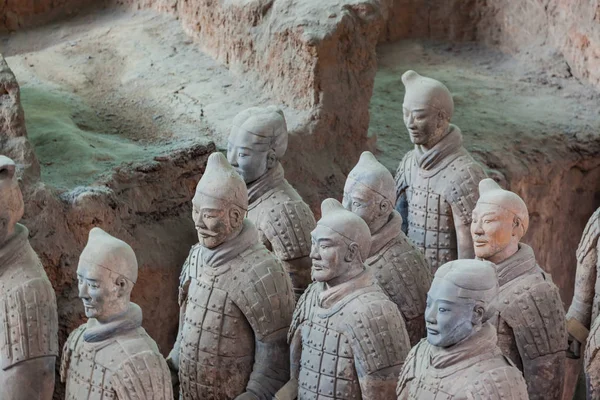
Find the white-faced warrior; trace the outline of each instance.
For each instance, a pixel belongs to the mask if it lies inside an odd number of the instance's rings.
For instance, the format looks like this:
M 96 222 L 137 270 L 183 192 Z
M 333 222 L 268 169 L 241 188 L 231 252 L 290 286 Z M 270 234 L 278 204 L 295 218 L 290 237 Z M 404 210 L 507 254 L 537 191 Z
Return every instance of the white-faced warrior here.
M 79 296 L 83 303 L 88 321 L 72 332 L 64 346 L 61 365 L 61 379 L 66 385 L 66 400 L 107 400 L 111 399 L 128 400 L 173 400 L 170 371 L 156 344 L 142 326 L 142 310 L 137 304 L 130 302 L 131 292 L 138 276 L 138 264 L 133 249 L 126 243 L 110 235 L 99 228 L 93 228 L 89 234 L 88 242 L 81 254 L 77 270 Z
M 193 246 L 183 267 L 180 288 L 181 319 L 177 341 L 168 359 L 171 368 L 178 372 L 181 397 L 186 400 L 219 400 L 234 399 L 269 400 L 289 378 L 289 349 L 286 342 L 286 335 L 294 308 L 294 297 L 291 281 L 282 264 L 259 240 L 259 234 L 251 221 L 244 217 L 248 206 L 248 197 L 245 182 L 229 164 L 221 153 L 212 153 L 209 158 L 206 169 L 197 186 L 193 201 L 193 218 L 200 242 Z
M 462 400 L 466 399 L 489 400 L 528 400 L 527 388 L 521 372 L 505 357 L 498 346 L 495 328 L 490 322 L 495 316 L 494 300 L 498 292 L 498 284 L 494 264 L 477 260 L 457 260 L 445 264 L 437 270 L 428 296 L 425 316 L 427 328 L 427 337 L 411 350 L 404 365 L 397 388 L 398 400 Z
M 469 232 L 472 211 L 478 198 L 477 183 L 486 176 L 482 168 L 471 156 L 463 146 L 463 138 L 459 128 L 450 123 L 454 109 L 452 96 L 447 87 L 437 80 L 421 76 L 413 71 L 407 71 L 401 76 L 406 89 L 403 107 L 404 121 L 415 149 L 408 152 L 400 163 L 396 175 L 397 202 L 396 207 L 404 221 L 403 230 L 414 243 L 425 255 L 434 272 L 439 266 L 448 261 L 474 257 L 472 241 Z
M 395 200 L 395 188 L 393 175 L 369 152 L 363 152 L 357 164 L 348 176 L 344 189 L 343 206 L 361 217 L 368 224 L 371 234 L 371 243 L 369 255 L 364 263 L 390 298 L 399 308 L 404 317 L 412 346 L 425 336 L 425 324 L 423 316 L 427 294 L 432 280 L 430 269 L 423 255 L 401 230 L 402 218 L 394 208 Z
M 0 400 L 52 400 L 55 382 L 55 365 L 58 354 L 58 323 L 56 299 L 50 282 L 37 255 L 29 244 L 29 233 L 26 227 L 18 223 L 24 213 L 24 203 L 17 179 L 15 162 L 4 156 L 0 156 Z
M 230 163 L 244 179 L 248 190 L 248 219 L 254 223 L 260 235 L 260 241 L 282 261 L 291 278 L 296 296 L 299 297 L 310 282 L 310 233 L 315 225 L 315 219 L 310 209 L 297 192 L 285 179 L 283 167 L 280 162 L 286 151 L 288 143 L 288 134 L 286 122 L 282 111 L 272 106 L 264 108 L 255 107 L 244 110 L 234 118 L 228 141 L 227 157 Z
M 291 350 L 291 379 L 282 391 L 288 389 L 287 393 L 279 393 L 276 399 L 345 399 L 386 400 L 395 398 L 395 387 L 401 367 L 410 348 L 410 344 L 404 321 L 397 306 L 392 302 L 365 268 L 364 260 L 368 258 L 370 243 L 370 231 L 363 219 L 344 209 L 336 199 L 326 199 L 322 204 L 322 216 L 312 234 L 312 274 L 314 281 L 301 298 L 295 312 L 289 335 Z
M 526 205 L 520 197 L 514 193 L 503 189 L 493 180 L 488 178 L 481 181 L 479 185 L 480 196 L 473 213 L 473 219 L 471 229 L 476 257 L 496 263 L 500 288 L 497 302 L 499 314 L 497 327 L 499 346 L 522 372 L 526 380 L 530 399 L 561 399 L 564 383 L 566 350 L 568 345 L 564 310 L 558 289 L 550 276 L 537 263 L 532 248 L 520 241 L 527 231 L 529 223 L 529 215 Z

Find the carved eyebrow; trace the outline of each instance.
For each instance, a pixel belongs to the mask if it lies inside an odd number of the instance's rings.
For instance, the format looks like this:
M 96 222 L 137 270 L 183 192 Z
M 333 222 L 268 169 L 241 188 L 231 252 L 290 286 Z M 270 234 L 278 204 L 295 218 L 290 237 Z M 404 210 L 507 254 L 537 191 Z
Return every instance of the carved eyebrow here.
M 322 238 L 317 240 L 318 243 L 324 243 L 322 242 L 329 243 L 335 243 L 330 239 L 326 238 Z

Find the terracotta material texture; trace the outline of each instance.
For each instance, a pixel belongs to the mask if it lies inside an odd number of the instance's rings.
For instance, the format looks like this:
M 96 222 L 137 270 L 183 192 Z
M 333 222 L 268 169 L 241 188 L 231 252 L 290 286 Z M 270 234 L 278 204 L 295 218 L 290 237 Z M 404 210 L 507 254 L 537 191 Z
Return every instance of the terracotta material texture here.
M 486 176 L 480 165 L 474 161 L 462 144 L 462 136 L 459 128 L 450 123 L 454 109 L 454 102 L 448 89 L 440 82 L 420 75 L 413 71 L 407 71 L 401 77 L 406 89 L 403 107 L 404 121 L 415 148 L 404 156 L 396 172 L 397 208 L 404 220 L 403 230 L 422 252 L 434 271 L 443 263 L 459 258 L 473 258 L 472 242 L 469 233 L 472 211 L 478 198 L 477 183 Z
M 198 184 L 193 201 L 193 217 L 200 242 L 192 248 L 182 268 L 179 302 L 181 307 L 180 328 L 176 343 L 168 359 L 170 367 L 178 373 L 181 398 L 186 399 L 270 399 L 289 378 L 289 351 L 286 341 L 286 333 L 290 323 L 294 306 L 294 297 L 290 278 L 280 261 L 260 243 L 258 231 L 250 221 L 244 217 L 248 204 L 246 184 L 221 153 L 213 153 L 209 158 L 206 171 Z
M 233 120 L 233 126 L 229 135 L 227 156 L 228 160 L 243 178 L 248 187 L 248 218 L 258 229 L 262 243 L 279 258 L 290 275 L 296 296 L 299 297 L 310 282 L 310 233 L 314 228 L 316 223 L 311 210 L 285 178 L 283 167 L 280 162 L 287 149 L 288 141 L 287 125 L 282 111 L 274 107 L 259 108 L 254 106 L 239 113 Z
M 326 199 L 322 205 L 322 216 L 312 234 L 312 244 L 311 257 L 313 261 L 312 274 L 314 281 L 299 300 L 289 332 L 291 368 L 291 381 L 286 387 L 298 388 L 290 393 L 279 393 L 277 399 L 309 399 L 318 398 L 343 399 L 353 398 L 372 399 L 393 399 L 398 374 L 410 347 L 410 342 L 404 321 L 399 310 L 375 281 L 363 262 L 369 257 L 370 237 L 369 227 L 360 217 L 346 210 L 336 199 Z
M 522 372 L 527 382 L 529 397 L 533 399 L 561 399 L 565 375 L 565 351 L 567 347 L 567 335 L 564 310 L 557 287 L 553 283 L 550 275 L 543 271 L 537 263 L 532 248 L 519 241 L 527 231 L 529 223 L 529 216 L 526 205 L 520 197 L 512 192 L 504 190 L 494 181 L 488 178 L 480 182 L 479 187 L 480 197 L 473 213 L 473 221 L 471 227 L 476 257 L 494 262 L 497 266 L 500 289 L 498 296 L 499 317 L 497 321 L 498 343 L 503 352 Z
M 0 156 L 0 327 L 0 377 L 0 400 L 51 399 L 55 383 L 54 371 L 56 358 L 58 354 L 58 323 L 55 293 L 38 257 L 29 244 L 27 228 L 17 222 L 22 218 L 24 210 L 23 198 L 17 181 L 15 161 L 4 156 Z
M 138 266 L 136 256 L 129 245 L 98 228 L 94 228 L 90 231 L 88 243 L 82 252 L 77 270 L 79 296 L 83 303 L 88 321 L 71 333 L 63 348 L 60 372 L 62 382 L 66 384 L 65 400 L 137 399 L 169 400 L 173 399 L 170 373 L 166 363 L 155 342 L 142 327 L 142 310 L 137 304 L 130 302 L 131 291 L 138 278 Z
M 491 400 L 508 399 L 523 400 L 528 399 L 526 384 L 520 371 L 505 358 L 497 344 L 496 330 L 490 320 L 494 318 L 495 312 L 494 302 L 498 292 L 498 284 L 495 267 L 492 263 L 476 260 L 458 260 L 447 263 L 440 267 L 436 273 L 429 293 L 426 313 L 427 337 L 411 350 L 404 365 L 397 387 L 398 399 L 406 400 L 469 399 L 486 399 Z
M 571 344 L 571 352 L 578 358 L 581 353 L 581 346 L 585 343 L 585 361 L 584 366 L 587 377 L 587 384 L 590 398 L 600 398 L 600 362 L 597 358 L 597 354 L 600 349 L 600 321 L 598 317 L 599 313 L 600 280 L 598 280 L 598 270 L 600 266 L 600 246 L 599 242 L 600 234 L 600 208 L 590 218 L 583 232 L 577 252 L 577 264 L 576 279 L 573 299 L 566 316 L 568 333 Z
M 371 247 L 365 265 L 394 303 L 398 306 L 406 323 L 411 345 L 417 344 L 425 335 L 425 322 L 423 317 L 427 295 L 432 279 L 430 269 L 423 255 L 402 231 L 402 217 L 394 208 L 396 198 L 394 177 L 370 152 L 364 152 L 356 165 L 348 176 L 344 189 L 343 206 L 359 216 L 368 224 L 371 234 Z

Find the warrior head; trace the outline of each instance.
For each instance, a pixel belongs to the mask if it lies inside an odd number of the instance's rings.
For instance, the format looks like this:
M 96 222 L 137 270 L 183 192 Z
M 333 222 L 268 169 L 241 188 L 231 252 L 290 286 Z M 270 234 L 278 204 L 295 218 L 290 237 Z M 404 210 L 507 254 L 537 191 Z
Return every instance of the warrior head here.
M 476 257 L 498 264 L 517 252 L 520 240 L 526 233 L 529 222 L 529 216 L 527 208 L 523 200 L 515 193 L 502 189 L 494 180 L 487 178 L 479 183 L 480 196 L 472 215 L 471 233 L 473 240 Z
M 86 316 L 97 320 L 102 323 L 108 322 L 127 311 L 130 301 L 130 295 L 138 276 L 138 263 L 133 249 L 126 243 L 112 236 L 96 226 L 90 231 L 87 244 L 81 254 L 77 270 L 79 295 L 83 302 Z
M 248 200 L 247 189 L 243 179 L 232 167 L 221 153 L 210 154 L 205 172 L 197 186 L 195 195 L 192 200 L 193 208 L 193 218 L 197 231 L 200 244 L 204 247 L 212 249 L 237 236 L 242 230 L 244 217 L 248 207 Z
M 396 197 L 395 182 L 391 173 L 374 157 L 372 153 L 366 151 L 362 153 L 359 161 L 349 174 L 345 184 L 344 191 L 343 204 L 345 208 L 359 216 L 366 222 L 370 229 L 371 233 L 377 232 L 389 219 L 390 215 L 394 209 L 395 197 Z
M 371 237 L 369 229 L 364 220 L 346 209 L 335 199 L 325 199 L 321 205 L 322 217 L 318 222 L 316 228 L 311 232 L 312 244 L 310 256 L 313 260 L 312 269 L 312 276 L 315 281 L 326 282 L 328 286 L 334 286 L 347 281 L 360 274 L 365 269 L 363 261 L 367 259 L 370 249 Z
M 22 217 L 24 213 L 24 204 L 21 191 L 19 187 L 16 175 L 16 164 L 9 158 L 4 156 L 0 156 L 0 247 L 13 235 L 17 223 Z
M 438 347 L 447 347 L 455 345 L 478 331 L 484 323 L 490 319 L 496 311 L 493 302 L 498 292 L 498 283 L 495 265 L 489 262 L 477 260 L 462 259 L 449 262 L 441 266 L 437 271 L 428 294 L 425 315 L 428 343 Z
M 243 178 L 247 184 L 254 182 L 265 174 L 269 169 L 273 168 L 286 152 L 288 141 L 288 135 L 286 121 L 282 111 L 274 106 L 263 108 L 255 107 L 244 110 L 234 118 L 231 131 L 228 140 L 227 158 L 230 163 Z
M 404 122 L 408 130 L 412 143 L 430 148 L 442 139 L 448 131 L 454 109 L 454 105 L 451 93 L 445 85 L 438 81 L 427 77 L 423 77 L 414 71 L 408 70 L 401 77 L 406 90 L 403 105 Z

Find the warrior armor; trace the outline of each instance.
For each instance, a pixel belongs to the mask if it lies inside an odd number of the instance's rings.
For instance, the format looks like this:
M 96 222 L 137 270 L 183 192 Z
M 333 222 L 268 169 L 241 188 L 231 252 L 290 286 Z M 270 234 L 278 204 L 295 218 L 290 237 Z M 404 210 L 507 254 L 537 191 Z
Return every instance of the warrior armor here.
M 440 150 L 436 157 L 427 158 L 429 152 L 420 157 L 415 150 L 409 151 L 400 163 L 396 174 L 397 208 L 404 220 L 403 230 L 417 247 L 421 250 L 434 271 L 444 263 L 458 258 L 458 247 L 455 225 L 470 225 L 471 215 L 478 198 L 478 184 L 486 175 L 482 168 L 462 146 L 462 137 L 458 128 L 450 124 L 450 131 L 442 141 L 447 140 L 456 142 L 451 151 Z
M 354 278 L 358 283 L 359 288 L 343 296 L 329 308 L 323 308 L 319 303 L 325 284 L 318 282 L 311 284 L 301 299 L 296 309 L 289 337 L 292 344 L 292 360 L 298 360 L 298 365 L 292 366 L 292 376 L 296 375 L 299 387 L 298 399 L 387 399 L 393 392 L 397 377 L 410 346 L 404 322 L 395 304 L 391 302 L 378 285 L 368 278 L 371 284 L 361 285 L 359 281 L 367 279 L 369 273 L 363 273 L 361 278 Z
M 424 339 L 411 350 L 407 358 L 397 386 L 398 400 L 461 400 L 465 399 L 488 400 L 528 400 L 527 387 L 521 374 L 496 345 L 494 328 L 486 322 L 480 330 L 464 341 L 447 349 L 434 347 Z
M 552 398 L 561 399 L 564 380 L 564 352 L 568 346 L 564 311 L 558 289 L 552 281 L 551 276 L 543 271 L 536 262 L 533 250 L 527 245 L 520 243 L 517 253 L 497 265 L 500 288 L 497 305 L 500 314 L 497 321 L 498 343 L 503 352 L 523 373 L 528 384 L 531 399 L 540 398 L 548 399 Z
M 310 233 L 315 227 L 316 223 L 312 212 L 296 191 L 283 177 L 283 168 L 279 165 L 272 169 L 256 183 L 249 185 L 249 198 L 248 217 L 255 225 L 259 232 L 261 242 L 282 261 L 292 280 L 295 291 L 298 297 L 310 282 L 310 262 L 303 268 L 294 266 L 290 261 L 308 257 L 310 253 L 311 243 Z M 266 181 L 270 184 L 262 184 Z
M 56 300 L 54 292 L 41 263 L 28 241 L 28 229 L 22 225 L 16 224 L 14 235 L 0 250 L 0 337 L 4 338 L 0 342 L 0 384 L 2 372 L 23 361 L 45 356 L 54 357 L 58 356 L 58 324 Z
M 62 382 L 67 384 L 65 400 L 110 400 L 114 399 L 125 400 L 173 400 L 172 386 L 170 372 L 155 343 L 141 326 L 107 337 L 90 338 L 86 335 L 89 331 L 88 324 L 84 324 L 71 333 L 64 346 L 60 373 Z
M 183 399 L 233 399 L 248 390 L 261 399 L 269 399 L 289 378 L 287 351 L 285 337 L 291 318 L 294 306 L 294 299 L 290 280 L 280 262 L 261 244 L 256 241 L 257 231 L 247 219 L 242 235 L 252 238 L 251 245 L 231 259 L 216 267 L 207 265 L 202 261 L 205 248 L 198 244 L 193 247 L 183 267 L 180 291 L 184 318 L 179 340 L 179 377 Z M 281 358 L 273 355 L 285 354 Z
M 410 339 L 411 345 L 416 345 L 425 334 L 425 325 L 424 312 L 426 304 L 427 292 L 431 284 L 432 278 L 428 265 L 422 254 L 408 239 L 400 228 L 402 219 L 395 210 L 390 220 L 386 225 L 373 235 L 370 254 L 366 264 L 382 288 L 394 303 L 398 306 L 405 321 Z

